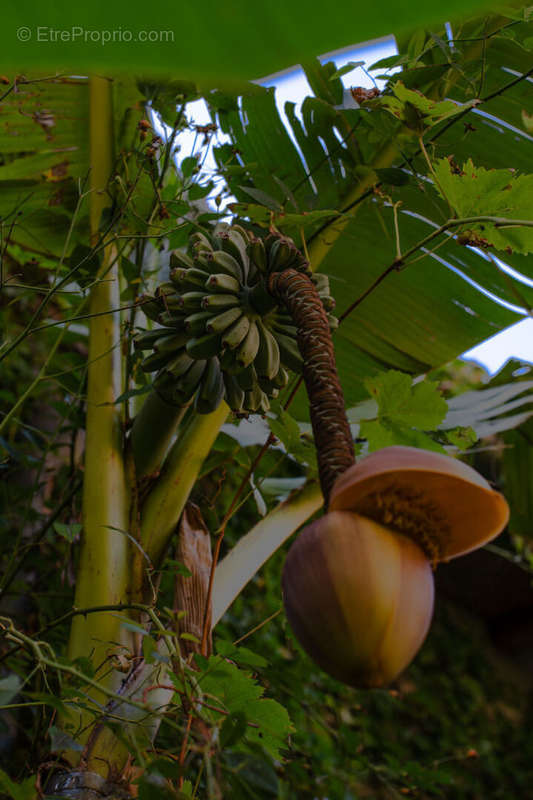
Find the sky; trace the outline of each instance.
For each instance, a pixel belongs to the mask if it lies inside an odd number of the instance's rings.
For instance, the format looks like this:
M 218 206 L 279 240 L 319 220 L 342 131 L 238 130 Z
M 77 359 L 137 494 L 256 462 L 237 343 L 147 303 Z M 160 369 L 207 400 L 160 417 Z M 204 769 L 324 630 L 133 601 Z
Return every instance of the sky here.
M 519 311 L 516 306 L 511 307 L 502 300 L 502 304 L 514 311 L 517 316 L 517 322 L 462 355 L 463 359 L 474 361 L 486 369 L 489 375 L 495 374 L 512 358 L 533 363 L 533 320 L 525 310 Z M 394 37 L 388 37 L 321 56 L 322 61 L 334 61 L 338 69 L 350 62 L 364 62 L 364 64 L 353 69 L 342 77 L 345 88 L 345 104 L 352 103 L 349 86 L 361 86 L 369 88 L 377 84 L 365 69 L 379 60 L 397 52 Z M 301 67 L 295 67 L 258 81 L 262 86 L 276 86 L 276 100 L 281 117 L 285 120 L 284 105 L 288 100 L 297 103 L 296 114 L 300 103 L 311 91 Z M 196 124 L 205 124 L 211 121 L 207 108 L 203 100 L 189 105 L 188 112 Z M 180 138 L 181 149 L 179 160 L 191 154 L 190 150 L 194 145 L 194 135 L 190 133 L 190 144 L 184 136 Z M 500 261 L 498 265 L 526 285 L 533 286 L 533 281 L 525 276 L 519 275 Z M 209 150 L 204 166 L 215 171 L 216 166 Z M 288 133 L 292 136 L 291 127 L 287 124 Z M 224 140 L 217 134 L 219 142 Z

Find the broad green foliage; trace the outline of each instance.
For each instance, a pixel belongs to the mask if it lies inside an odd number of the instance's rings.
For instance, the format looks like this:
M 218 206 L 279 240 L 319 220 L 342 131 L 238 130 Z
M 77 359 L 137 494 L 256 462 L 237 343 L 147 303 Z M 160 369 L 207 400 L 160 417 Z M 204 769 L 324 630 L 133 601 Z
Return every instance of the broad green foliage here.
M 25 5 L 9 0 L 3 15 L 0 63 L 3 69 L 20 69 L 20 64 L 56 68 L 61 64 L 69 71 L 111 69 L 114 73 L 142 68 L 146 73 L 183 77 L 233 80 L 237 78 L 253 79 L 288 67 L 314 55 L 409 28 L 414 25 L 431 24 L 445 15 L 449 17 L 488 6 L 478 0 L 440 2 L 429 6 L 417 0 L 407 7 L 399 0 L 389 0 L 384 7 L 355 7 L 347 0 L 340 0 L 325 14 L 310 14 L 308 5 L 300 0 L 294 0 L 289 6 L 281 0 L 270 0 L 267 13 L 261 5 L 252 6 L 245 0 L 235 0 L 229 9 L 215 0 L 207 0 L 201 8 L 192 4 L 178 8 L 169 0 L 160 3 L 155 14 L 151 8 L 132 5 L 122 0 L 111 5 L 98 0 L 79 11 L 63 0 L 46 8 L 46 19 L 36 21 Z
M 315 96 L 304 99 L 300 118 L 291 102 L 285 108 L 299 150 L 288 138 L 277 111 L 271 89 L 249 88 L 232 104 L 227 96 L 209 95 L 214 119 L 238 146 L 238 156 L 229 144 L 215 148 L 219 166 L 238 202 L 232 210 L 263 228 L 271 224 L 307 246 L 314 268 L 326 272 L 341 316 L 355 304 L 354 310 L 342 322 L 335 339 L 340 374 L 349 406 L 365 397 L 361 379 L 387 367 L 417 374 L 444 362 L 515 320 L 514 314 L 494 299 L 525 308 L 533 299 L 530 286 L 518 285 L 478 252 L 465 246 L 470 240 L 444 233 L 417 251 L 417 247 L 456 212 L 460 218 L 464 211 L 431 189 L 437 169 L 450 157 L 459 165 L 471 158 L 478 171 L 500 170 L 520 187 L 529 185 L 531 166 L 529 137 L 521 121 L 521 109 L 528 109 L 528 75 L 531 69 L 532 24 L 526 18 L 509 23 L 495 16 L 482 23 L 472 20 L 453 25 L 454 41 L 450 43 L 442 30 L 420 31 L 405 39 L 400 54 L 377 67 L 402 66 L 381 96 L 361 101 L 359 108 L 343 107 L 343 89 L 333 64 L 305 63 L 305 73 Z M 498 246 L 506 248 L 505 260 L 516 269 L 531 278 L 531 266 L 523 254 L 530 228 L 497 228 Z M 484 198 L 484 213 L 502 215 L 494 193 Z M 523 201 L 504 216 L 531 218 Z M 406 252 L 410 253 L 400 271 L 393 268 L 396 260 Z M 298 415 L 305 416 L 305 400 L 299 396 L 296 405 Z M 480 39 L 490 29 L 481 60 Z M 475 207 L 475 186 L 464 189 L 471 192 L 470 205 Z M 492 293 L 491 299 L 480 291 L 481 287 Z
M 291 727 L 286 709 L 274 700 L 263 697 L 264 690 L 249 673 L 240 669 L 232 662 L 243 663 L 250 662 L 250 655 L 246 651 L 240 660 L 238 648 L 229 648 L 232 661 L 228 661 L 228 649 L 222 641 L 220 648 L 222 653 L 226 652 L 226 658 L 212 656 L 206 666 L 204 675 L 199 676 L 198 683 L 203 693 L 210 698 L 210 702 L 220 703 L 221 710 L 227 715 L 221 727 L 221 746 L 240 744 L 246 749 L 246 743 L 262 746 L 273 758 L 280 758 L 279 748 L 284 746 Z M 265 666 L 266 662 L 260 657 L 254 656 L 252 666 Z M 211 716 L 216 719 L 218 712 L 214 711 Z
M 533 251 L 533 217 L 531 199 L 533 195 L 533 175 L 515 175 L 513 169 L 501 170 L 488 170 L 482 167 L 478 168 L 469 159 L 461 168 L 447 159 L 440 159 L 435 166 L 436 186 L 442 196 L 452 207 L 460 218 L 488 215 L 505 219 L 530 221 L 531 227 L 510 224 L 507 228 L 499 221 L 497 226 L 489 221 L 466 223 L 461 235 L 467 244 L 469 240 L 469 230 L 473 230 L 472 243 L 485 247 L 492 246 L 501 251 L 528 254 Z
M 32 776 L 19 783 L 14 782 L 3 770 L 0 770 L 0 788 L 4 796 L 11 798 L 14 800 L 34 800 L 36 795 L 35 788 L 35 777 Z
M 448 406 L 445 400 L 440 395 L 436 385 L 426 381 L 413 385 L 410 376 L 396 371 L 391 371 L 367 380 L 366 386 L 370 394 L 375 398 L 378 405 L 378 417 L 375 421 L 361 422 L 360 434 L 368 440 L 370 451 L 397 444 L 409 445 L 442 452 L 444 448 L 422 431 L 436 429 L 445 417 Z
M 429 128 L 438 123 L 449 119 L 471 107 L 474 107 L 477 101 L 472 101 L 465 106 L 454 102 L 450 100 L 434 101 L 424 96 L 421 92 L 407 88 L 399 79 L 393 84 L 391 96 L 385 96 L 375 104 L 381 105 L 415 134 L 422 134 Z

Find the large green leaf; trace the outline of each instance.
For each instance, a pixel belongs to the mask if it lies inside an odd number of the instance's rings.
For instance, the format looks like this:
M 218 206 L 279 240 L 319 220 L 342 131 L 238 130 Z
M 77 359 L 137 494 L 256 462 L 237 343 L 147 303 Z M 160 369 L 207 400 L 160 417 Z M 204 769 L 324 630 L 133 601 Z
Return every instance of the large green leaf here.
M 89 185 L 89 83 L 86 78 L 51 76 L 32 76 L 31 81 L 21 82 L 4 98 L 1 111 L 0 140 L 0 222 L 3 238 L 40 254 L 55 258 L 69 254 L 78 241 L 88 242 L 88 225 L 86 197 Z M 137 122 L 143 112 L 143 96 L 137 89 L 133 80 L 123 79 L 115 81 L 115 106 L 116 156 L 120 156 L 120 147 L 132 147 L 126 133 L 131 129 L 135 132 Z
M 488 5 L 478 0 L 451 0 L 430 4 L 417 0 L 407 4 L 399 0 L 389 0 L 381 5 L 355 4 L 347 0 L 338 0 L 324 9 L 312 7 L 302 0 L 270 0 L 267 4 L 236 0 L 225 2 L 206 0 L 202 3 L 177 3 L 166 0 L 150 6 L 132 4 L 124 0 L 107 3 L 101 0 L 80 6 L 62 0 L 47 4 L 46 12 L 36 17 L 34 5 L 26 0 L 8 0 L 3 4 L 0 40 L 0 64 L 3 70 L 10 67 L 17 69 L 47 65 L 55 68 L 60 64 L 78 72 L 106 68 L 114 72 L 131 70 L 215 79 L 241 77 L 252 79 L 290 66 L 308 57 L 426 23 L 432 23 Z
M 271 91 L 254 92 L 253 102 L 244 97 L 240 110 L 218 112 L 218 119 L 238 149 L 240 166 L 225 173 L 232 189 L 244 204 L 236 206 L 241 214 L 261 223 L 261 214 L 242 193 L 242 185 L 267 192 L 286 213 L 272 213 L 276 225 L 301 243 L 304 236 L 316 268 L 328 273 L 340 315 L 356 303 L 356 308 L 343 322 L 335 337 L 338 364 L 348 406 L 365 397 L 363 378 L 387 367 L 418 374 L 445 362 L 517 320 L 515 315 L 533 304 L 532 288 L 505 274 L 488 254 L 460 244 L 453 228 L 426 246 L 439 250 L 393 268 L 399 243 L 404 254 L 448 220 L 453 212 L 435 189 L 427 161 L 419 146 L 418 135 L 423 130 L 428 156 L 433 162 L 448 157 L 461 164 L 471 158 L 477 168 L 514 170 L 509 176 L 532 172 L 531 136 L 518 126 L 520 104 L 526 101 L 533 55 L 522 43 L 532 41 L 530 23 L 518 21 L 513 28 L 515 39 L 492 35 L 481 43 L 486 31 L 499 29 L 506 21 L 492 17 L 457 28 L 457 41 L 451 48 L 443 35 L 438 46 L 422 36 L 421 56 L 413 57 L 413 47 L 408 43 L 409 68 L 400 74 L 405 87 L 397 86 L 393 101 L 399 106 L 401 122 L 378 98 L 357 109 L 339 109 L 339 89 L 333 66 L 306 65 L 306 74 L 317 96 L 303 102 L 301 122 L 290 103 L 286 108 L 298 148 L 284 136 Z M 310 214 L 293 223 L 293 211 L 316 213 L 317 209 L 346 212 L 329 223 Z M 504 256 L 511 266 L 532 277 L 531 260 L 514 252 Z M 501 203 L 486 203 L 482 213 L 501 215 Z M 279 160 L 275 158 L 275 145 L 267 132 L 284 140 Z M 448 97 L 463 105 L 458 115 L 452 103 L 437 104 Z M 371 192 L 378 180 L 382 181 L 378 194 Z M 376 283 L 375 287 L 361 302 L 356 302 Z M 358 194 L 365 189 L 364 201 L 358 203 Z M 411 91 L 423 91 L 430 101 Z M 496 111 L 502 116 L 498 122 L 492 118 Z

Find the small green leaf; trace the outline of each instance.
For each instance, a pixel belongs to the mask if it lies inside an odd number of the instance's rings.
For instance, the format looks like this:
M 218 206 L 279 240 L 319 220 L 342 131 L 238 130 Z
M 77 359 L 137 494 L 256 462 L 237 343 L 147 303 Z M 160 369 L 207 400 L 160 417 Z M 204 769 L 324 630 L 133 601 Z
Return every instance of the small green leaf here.
M 169 568 L 177 575 L 187 578 L 192 576 L 192 573 L 187 566 L 183 563 L 179 561 L 172 559 L 167 559 L 165 562 L 165 567 Z
M 192 634 L 187 632 L 182 632 L 184 633 L 181 633 L 179 638 L 196 643 L 198 643 L 201 641 L 196 636 Z
M 415 447 L 436 452 L 442 453 L 446 452 L 443 447 L 424 432 L 402 425 L 381 421 L 375 420 L 361 423 L 360 430 L 361 436 L 367 439 L 369 452 L 373 452 L 383 448 L 397 445 Z
M 193 659 L 200 671 L 206 671 L 209 665 L 209 659 L 205 656 L 198 653 L 193 654 Z
M 180 168 L 183 178 L 187 179 L 187 178 L 191 177 L 194 171 L 198 166 L 198 162 L 197 157 L 191 156 L 183 159 L 180 165 Z
M 531 200 L 533 193 L 533 174 L 517 175 L 511 169 L 500 169 L 488 170 L 482 167 L 476 167 L 470 159 L 460 168 L 445 158 L 437 161 L 434 167 L 437 180 L 434 187 L 452 206 L 460 218 L 484 215 L 533 222 L 533 207 Z M 500 250 L 510 249 L 514 252 L 526 254 L 533 252 L 533 226 L 495 226 L 491 221 L 469 223 L 462 232 L 466 238 L 462 243 L 484 246 L 492 246 Z
M 245 714 L 241 712 L 236 712 L 226 717 L 220 729 L 219 737 L 221 748 L 230 747 L 242 739 L 247 730 L 247 722 Z
M 214 186 L 213 182 L 209 181 L 208 183 L 203 185 L 198 183 L 193 184 L 188 191 L 188 198 L 192 201 L 198 200 L 204 198 L 210 193 Z
M 365 385 L 369 392 L 375 399 L 378 405 L 378 419 L 427 430 L 435 430 L 445 417 L 448 407 L 446 400 L 440 394 L 436 384 L 426 380 L 413 385 L 411 376 L 396 370 L 391 370 L 365 380 Z
M 462 450 L 466 450 L 474 445 L 478 439 L 478 437 L 475 431 L 472 427 L 458 427 L 444 431 L 446 436 L 446 437 L 450 443 Z
M 221 639 L 217 639 L 216 646 L 217 652 L 225 657 L 230 659 L 240 665 L 262 668 L 267 666 L 268 662 L 260 655 L 253 652 L 247 648 L 237 646 L 228 641 Z
M 262 190 L 253 187 L 239 186 L 238 188 L 250 196 L 261 205 L 278 212 L 282 211 L 283 209 L 279 202 Z
M 54 529 L 58 534 L 72 544 L 82 529 L 82 525 L 78 523 L 70 524 L 65 524 L 57 522 L 54 522 Z
M 152 389 L 151 385 L 147 383 L 146 385 L 139 388 L 130 389 L 120 395 L 114 402 L 115 405 L 125 402 L 131 398 L 136 396 L 140 396 L 147 393 Z
M 330 81 L 337 79 L 357 68 L 364 65 L 366 61 L 351 61 L 344 65 L 333 73 L 329 78 Z
M 37 797 L 37 793 L 35 785 L 36 781 L 36 776 L 31 776 L 20 783 L 15 783 L 4 771 L 0 769 L 0 788 L 5 794 L 5 795 L 13 800 L 33 800 Z

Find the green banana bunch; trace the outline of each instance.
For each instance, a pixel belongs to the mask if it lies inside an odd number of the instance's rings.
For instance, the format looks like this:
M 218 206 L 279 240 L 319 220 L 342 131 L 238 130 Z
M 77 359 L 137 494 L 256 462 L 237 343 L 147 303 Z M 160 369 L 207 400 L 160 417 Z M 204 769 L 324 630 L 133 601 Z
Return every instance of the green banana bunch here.
M 308 262 L 289 238 L 272 233 L 262 239 L 238 225 L 222 225 L 209 232 L 196 232 L 190 237 L 188 252 L 174 251 L 170 257 L 170 279 L 159 286 L 155 294 L 141 297 L 139 303 L 146 316 L 160 327 L 138 333 L 134 340 L 135 349 L 146 354 L 140 365 L 145 372 L 157 372 L 153 386 L 169 403 L 184 404 L 192 402 L 199 413 L 211 413 L 224 398 L 234 412 L 245 414 L 251 412 L 266 413 L 269 408 L 269 398 L 276 397 L 289 381 L 288 370 L 301 372 L 302 361 L 297 342 L 297 330 L 290 315 L 268 294 L 267 283 L 269 275 L 289 268 L 309 274 L 317 289 L 333 329 L 338 321 L 330 313 L 334 306 L 327 275 L 310 273 Z

